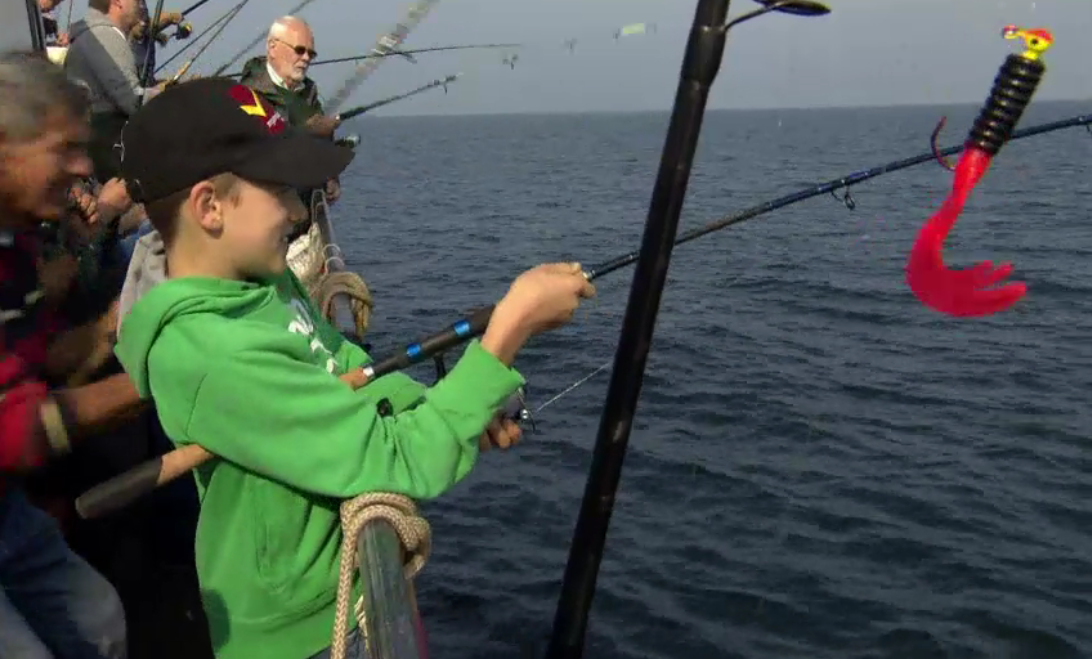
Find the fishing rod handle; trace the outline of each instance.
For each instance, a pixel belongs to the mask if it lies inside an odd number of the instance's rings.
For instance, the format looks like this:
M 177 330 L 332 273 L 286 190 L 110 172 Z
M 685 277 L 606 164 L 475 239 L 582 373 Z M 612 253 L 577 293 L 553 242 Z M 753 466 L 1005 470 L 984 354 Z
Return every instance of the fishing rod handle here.
M 1008 25 L 1003 32 L 1005 38 L 1023 37 L 1028 45 L 1028 50 L 1021 54 L 1011 54 L 1006 57 L 995 78 L 990 94 L 968 134 L 965 146 L 977 148 L 992 157 L 997 155 L 1005 143 L 1011 138 L 1015 128 L 1040 83 L 1046 68 L 1038 55 L 1050 46 L 1051 36 L 1043 30 L 1024 31 Z
M 212 458 L 213 454 L 197 444 L 190 444 L 162 455 L 91 488 L 76 499 L 75 507 L 81 518 L 88 519 L 98 518 L 124 508 L 138 499 L 154 491 L 162 485 L 170 482 L 200 466 Z
M 408 345 L 401 353 L 378 362 L 364 366 L 363 370 L 369 381 L 429 359 L 484 333 L 490 321 L 495 305 L 491 305 L 480 309 L 453 324 L 446 329 L 422 340 Z

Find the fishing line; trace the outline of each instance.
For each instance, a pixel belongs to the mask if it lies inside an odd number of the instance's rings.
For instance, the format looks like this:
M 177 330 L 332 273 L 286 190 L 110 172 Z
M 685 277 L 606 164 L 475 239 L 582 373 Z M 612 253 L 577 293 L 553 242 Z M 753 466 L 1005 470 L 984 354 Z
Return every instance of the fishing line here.
M 584 384 L 596 375 L 609 367 L 613 364 L 613 359 L 610 359 L 584 376 L 563 389 L 528 413 L 527 419 L 533 422 L 533 416 L 545 409 Z
M 249 0 L 242 0 L 221 23 L 216 30 L 202 46 L 198 51 L 182 68 L 173 78 L 176 80 L 197 61 L 206 50 L 215 42 L 218 37 L 231 22 L 242 10 Z
M 239 3 L 220 16 L 200 33 L 191 39 L 188 43 L 157 67 L 156 72 L 157 73 L 164 69 L 169 64 L 183 54 L 190 48 L 196 45 L 207 35 L 215 29 L 215 32 L 202 47 L 200 52 L 191 59 L 191 64 L 217 37 L 221 33 L 223 28 L 222 24 L 226 25 L 226 22 L 230 22 L 241 10 L 245 6 L 249 0 L 241 0 Z

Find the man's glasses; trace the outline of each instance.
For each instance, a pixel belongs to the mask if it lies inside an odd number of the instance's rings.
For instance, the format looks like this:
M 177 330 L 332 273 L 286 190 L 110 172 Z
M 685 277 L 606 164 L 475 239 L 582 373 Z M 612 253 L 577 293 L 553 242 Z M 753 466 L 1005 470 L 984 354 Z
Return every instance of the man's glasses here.
M 303 57 L 305 54 L 310 56 L 312 60 L 316 59 L 318 54 L 315 50 L 307 48 L 301 45 L 294 45 L 280 39 L 275 39 L 279 42 L 289 47 L 299 57 Z

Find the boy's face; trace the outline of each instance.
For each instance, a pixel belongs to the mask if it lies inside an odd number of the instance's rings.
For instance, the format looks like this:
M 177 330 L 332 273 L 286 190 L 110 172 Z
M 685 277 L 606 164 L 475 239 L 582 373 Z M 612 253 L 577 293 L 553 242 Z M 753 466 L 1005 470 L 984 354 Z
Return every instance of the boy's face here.
M 295 189 L 257 184 L 240 180 L 235 190 L 233 200 L 221 205 L 222 221 L 221 244 L 225 258 L 229 261 L 231 268 L 242 278 L 275 276 L 283 272 L 287 266 L 288 236 L 294 224 L 304 218 L 306 212 Z

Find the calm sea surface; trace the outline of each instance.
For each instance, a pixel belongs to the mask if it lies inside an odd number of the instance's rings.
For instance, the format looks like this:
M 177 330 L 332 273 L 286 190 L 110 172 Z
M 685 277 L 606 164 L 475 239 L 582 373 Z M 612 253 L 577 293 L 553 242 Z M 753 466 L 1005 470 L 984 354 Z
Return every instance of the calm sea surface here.
M 674 256 L 595 601 L 587 654 L 588 658 L 984 657 L 1054 659 L 1092 655 L 1092 138 L 1082 128 L 1009 144 L 976 191 L 945 253 L 952 264 L 1011 259 L 1031 292 L 1017 310 L 975 321 L 944 318 L 918 304 L 903 283 L 903 265 L 917 230 L 946 194 L 951 175 L 931 163 L 853 188 L 855 212 L 829 196 L 810 200 L 678 248 Z M 472 307 L 497 300 L 517 273 L 544 260 L 598 262 L 637 248 L 668 119 L 666 114 L 366 119 L 355 126 L 364 139 L 336 211 L 339 236 L 351 267 L 366 276 L 376 300 L 371 339 L 379 356 L 443 326 Z M 426 508 L 435 531 L 435 552 L 419 583 L 434 658 L 540 657 L 545 647 L 608 380 L 605 371 L 540 414 L 537 433 L 512 452 L 485 455 L 467 482 Z M 960 141 L 977 107 L 709 113 L 682 222 L 685 229 L 804 186 L 924 151 L 938 114 L 949 113 L 949 142 Z M 536 405 L 613 357 L 632 269 L 599 280 L 599 294 L 573 325 L 532 342 L 517 363 Z M 1088 104 L 1035 104 L 1022 125 L 1089 112 Z

